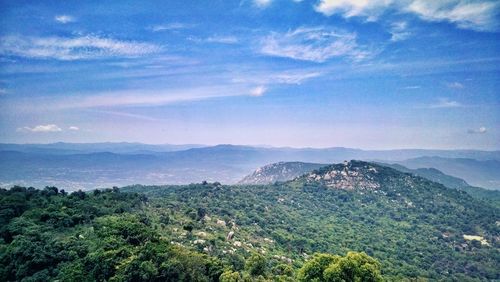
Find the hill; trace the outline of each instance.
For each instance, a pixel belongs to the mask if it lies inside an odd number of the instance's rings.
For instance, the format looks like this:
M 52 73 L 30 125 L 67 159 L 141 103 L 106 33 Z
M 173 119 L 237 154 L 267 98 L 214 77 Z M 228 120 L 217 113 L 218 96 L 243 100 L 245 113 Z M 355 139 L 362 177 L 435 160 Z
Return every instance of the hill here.
M 201 147 L 194 145 L 151 145 L 131 143 L 94 143 L 87 144 L 56 143 L 52 144 L 0 144 L 0 186 L 6 187 L 18 184 L 42 188 L 46 186 L 60 186 L 72 191 L 80 189 L 88 189 L 113 186 L 123 186 L 138 183 L 154 185 L 165 184 L 186 184 L 204 181 L 219 182 L 227 184 L 235 184 L 258 167 L 271 163 L 284 162 L 334 163 L 349 159 L 381 160 L 385 162 L 402 161 L 408 158 L 427 156 L 465 156 L 480 159 L 500 160 L 500 153 L 496 151 L 438 150 L 396 150 L 374 151 L 344 148 L 327 148 L 323 149 L 303 148 L 270 148 L 246 146 L 224 145 Z M 477 180 L 486 174 L 476 174 Z M 489 178 L 480 180 L 487 182 Z M 481 170 L 482 166 L 476 169 Z
M 397 170 L 404 172 L 411 173 L 415 175 L 420 176 L 435 182 L 440 183 L 450 188 L 465 191 L 470 195 L 475 198 L 496 202 L 498 204 L 500 204 L 500 191 L 496 190 L 490 190 L 478 187 L 471 186 L 464 180 L 460 178 L 451 176 L 444 173 L 434 168 L 427 168 L 409 169 L 401 165 L 395 164 L 386 164 L 382 163 L 381 165 L 388 166 Z
M 272 185 L 230 186 L 209 183 L 185 186 L 131 186 L 122 190 L 145 193 L 152 203 L 145 212 L 151 216 L 165 213 L 169 215 L 169 223 L 162 227 L 161 233 L 179 244 L 205 250 L 210 254 L 223 257 L 230 253 L 242 256 L 256 250 L 270 257 L 280 257 L 293 263 L 304 261 L 313 252 L 324 252 L 340 254 L 353 250 L 367 253 L 381 262 L 383 274 L 391 280 L 400 281 L 404 278 L 451 279 L 462 281 L 473 280 L 494 280 L 500 278 L 497 266 L 499 251 L 498 207 L 473 198 L 464 192 L 452 189 L 418 176 L 372 163 L 353 161 L 324 167 L 291 181 Z M 182 228 L 187 225 L 191 226 L 193 236 L 188 238 Z M 231 233 L 229 242 L 226 237 Z
M 479 160 L 467 158 L 447 158 L 434 156 L 432 157 L 425 156 L 427 157 L 422 157 L 405 160 L 397 163 L 410 168 L 416 169 L 421 168 L 429 168 L 431 167 L 439 170 L 446 174 L 459 177 L 463 179 L 472 185 L 490 189 L 500 190 L 500 161 L 495 159 L 485 160 Z
M 500 204 L 500 191 L 490 190 L 469 185 L 465 180 L 445 174 L 438 170 L 433 168 L 426 168 L 410 169 L 398 164 L 377 163 L 377 164 L 395 169 L 402 172 L 408 173 L 425 178 L 434 182 L 440 183 L 449 188 L 465 191 L 470 195 L 475 198 L 494 202 L 496 204 Z M 242 179 L 238 184 L 272 184 L 277 181 L 282 182 L 292 180 L 297 177 L 322 167 L 328 166 L 324 164 L 318 164 L 294 162 L 280 162 L 271 164 L 259 168 L 251 174 Z
M 290 180 L 319 168 L 327 165 L 323 164 L 310 163 L 296 162 L 280 162 L 271 164 L 261 167 L 256 170 L 251 174 L 246 176 L 237 183 L 240 184 L 271 184 L 275 182 L 282 182 Z

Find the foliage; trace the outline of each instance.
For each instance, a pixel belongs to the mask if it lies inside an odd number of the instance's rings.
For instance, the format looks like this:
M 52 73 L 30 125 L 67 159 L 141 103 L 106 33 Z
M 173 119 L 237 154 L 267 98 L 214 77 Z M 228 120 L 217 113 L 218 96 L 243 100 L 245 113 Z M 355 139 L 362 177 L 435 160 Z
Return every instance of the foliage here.
M 335 281 L 383 281 L 380 271 L 380 264 L 374 259 L 363 253 L 350 252 L 344 257 L 336 256 L 328 254 L 317 254 L 298 271 L 297 280 L 302 281 L 334 282 Z
M 377 166 L 379 173 L 372 178 L 382 185 L 377 189 L 332 189 L 319 182 L 307 182 L 303 177 L 291 182 L 260 186 L 225 186 L 218 183 L 206 183 L 181 186 L 135 186 L 119 189 L 98 190 L 86 193 L 79 191 L 69 194 L 52 186 L 42 190 L 20 187 L 0 190 L 0 281 L 230 281 L 381 281 L 383 277 L 390 281 L 412 280 L 445 280 L 466 281 L 499 280 L 499 208 L 493 204 L 474 199 L 464 192 L 451 189 L 416 176 Z M 483 241 L 467 239 L 478 237 Z
M 251 253 L 257 252 L 269 259 L 268 272 L 273 273 L 276 265 L 286 263 L 296 270 L 313 253 L 345 254 L 351 251 L 363 252 L 380 261 L 380 271 L 388 280 L 417 279 L 493 280 L 500 279 L 497 263 L 500 259 L 499 242 L 500 228 L 498 224 L 500 211 L 497 206 L 473 198 L 463 191 L 458 191 L 413 175 L 402 173 L 386 167 L 376 166 L 379 173 L 374 179 L 383 185 L 378 189 L 345 190 L 328 188 L 319 183 L 304 183 L 301 179 L 283 184 L 244 186 L 228 186 L 209 184 L 195 184 L 184 186 L 132 186 L 121 190 L 145 193 L 152 203 L 145 211 L 153 219 L 168 211 L 170 220 L 169 224 L 158 229 L 161 235 L 170 238 L 175 242 L 202 251 L 219 258 L 232 266 L 233 270 L 242 273 L 241 257 L 248 259 Z M 202 207 L 206 212 L 205 218 L 193 221 L 185 213 L 189 210 L 195 211 Z M 487 244 L 464 239 L 463 235 L 475 235 L 483 237 Z M 193 223 L 192 237 L 184 236 L 182 228 L 187 223 Z M 234 231 L 234 239 L 226 241 L 227 233 Z M 206 240 L 202 243 L 192 244 L 198 239 Z M 226 225 L 217 224 L 218 219 L 224 221 Z

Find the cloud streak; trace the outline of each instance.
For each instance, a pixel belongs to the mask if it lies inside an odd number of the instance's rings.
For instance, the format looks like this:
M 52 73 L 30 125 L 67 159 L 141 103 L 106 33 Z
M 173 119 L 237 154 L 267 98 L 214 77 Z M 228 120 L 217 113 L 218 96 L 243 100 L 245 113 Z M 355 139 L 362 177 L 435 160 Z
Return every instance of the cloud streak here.
M 48 124 L 46 125 L 39 125 L 32 127 L 25 126 L 17 129 L 18 132 L 29 132 L 40 133 L 57 132 L 61 132 L 62 130 L 60 127 L 54 124 Z
M 363 17 L 370 21 L 376 21 L 383 13 L 391 11 L 398 13 L 402 13 L 413 14 L 426 21 L 440 22 L 443 21 L 452 23 L 460 28 L 484 31 L 495 31 L 498 27 L 497 17 L 500 4 L 498 1 L 486 0 L 468 1 L 464 0 L 441 0 L 437 1 L 421 0 L 361 0 L 357 1 L 347 0 L 321 0 L 315 7 L 316 11 L 328 16 L 339 14 L 346 18 L 355 17 Z
M 405 40 L 411 36 L 411 32 L 409 32 L 407 26 L 408 26 L 407 22 L 396 22 L 391 24 L 390 32 L 391 34 L 391 38 L 390 40 L 394 42 L 401 41 Z
M 466 132 L 468 133 L 471 134 L 483 134 L 487 133 L 487 128 L 483 126 L 477 129 L 470 129 Z
M 465 86 L 461 83 L 457 82 L 449 82 L 451 83 L 446 83 L 446 85 L 448 88 L 455 89 L 463 89 L 464 87 Z
M 153 44 L 130 41 L 123 41 L 95 36 L 84 36 L 71 38 L 57 37 L 39 37 L 19 36 L 16 35 L 12 36 L 7 36 L 0 38 L 0 54 L 5 55 L 36 59 L 76 60 L 104 58 L 109 57 L 138 57 L 153 53 L 159 52 L 161 47 Z
M 265 37 L 261 41 L 260 53 L 265 55 L 288 58 L 296 60 L 307 61 L 322 63 L 332 58 L 345 57 L 355 61 L 359 61 L 367 58 L 372 55 L 369 51 L 365 50 L 358 45 L 356 41 L 356 34 L 337 30 L 330 29 L 323 27 L 311 27 L 307 28 L 299 28 L 295 30 L 284 33 L 273 33 Z
M 68 15 L 58 15 L 54 17 L 54 20 L 60 23 L 64 24 L 74 22 L 77 20 L 72 16 Z
M 169 31 L 187 29 L 191 28 L 194 26 L 192 24 L 188 24 L 175 22 L 174 23 L 162 24 L 152 26 L 150 29 L 151 30 L 154 32 Z
M 37 111 L 81 109 L 109 110 L 115 108 L 140 107 L 160 106 L 184 102 L 191 102 L 215 98 L 241 96 L 246 96 L 250 94 L 248 84 L 243 85 L 231 84 L 226 85 L 201 87 L 182 89 L 159 90 L 141 89 L 135 89 L 119 91 L 107 92 L 79 95 L 72 95 L 60 98 L 55 102 L 52 100 L 39 99 L 31 106 L 25 106 L 18 110 L 33 111 Z
M 250 90 L 250 95 L 255 97 L 259 97 L 263 95 L 264 95 L 267 90 L 267 88 L 266 87 L 261 85 L 262 86 L 258 86 Z
M 429 108 L 437 109 L 440 108 L 457 108 L 462 107 L 464 106 L 460 103 L 456 101 L 450 100 L 447 98 L 442 98 L 438 99 L 437 103 L 430 105 Z

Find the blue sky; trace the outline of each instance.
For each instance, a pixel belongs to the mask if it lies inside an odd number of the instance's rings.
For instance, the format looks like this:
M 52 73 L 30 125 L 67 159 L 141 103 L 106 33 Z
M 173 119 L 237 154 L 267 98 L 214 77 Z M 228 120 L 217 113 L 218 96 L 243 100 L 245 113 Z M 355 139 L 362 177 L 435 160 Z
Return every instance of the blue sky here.
M 303 147 L 414 148 L 455 148 L 500 149 L 500 3 L 496 1 L 438 0 L 350 0 L 259 0 L 213 1 L 0 1 L 0 142 L 28 143 L 121 141 L 151 143 L 242 144 Z

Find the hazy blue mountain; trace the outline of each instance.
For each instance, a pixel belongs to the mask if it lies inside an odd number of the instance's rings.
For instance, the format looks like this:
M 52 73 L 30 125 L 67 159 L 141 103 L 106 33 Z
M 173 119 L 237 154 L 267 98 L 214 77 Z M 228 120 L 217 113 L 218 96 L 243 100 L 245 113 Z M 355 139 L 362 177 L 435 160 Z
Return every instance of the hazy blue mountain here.
M 449 188 L 465 191 L 466 192 L 475 198 L 494 201 L 500 204 L 500 191 L 494 190 L 490 190 L 478 187 L 471 186 L 463 179 L 445 174 L 439 170 L 432 168 L 426 168 L 410 169 L 398 164 L 391 164 L 379 163 L 382 165 L 390 167 L 402 172 L 410 173 L 417 176 L 423 177 L 430 180 L 444 185 Z
M 190 144 L 177 145 L 167 144 L 161 144 L 157 145 L 125 142 L 113 142 L 91 143 L 73 143 L 57 142 L 59 143 L 39 144 L 0 144 L 0 151 L 14 151 L 36 153 L 64 154 L 87 153 L 103 152 L 122 153 L 126 154 L 131 153 L 135 154 L 142 153 L 167 152 L 185 150 L 192 148 L 197 148 L 204 147 L 204 145 Z
M 281 182 L 290 180 L 319 168 L 327 164 L 306 163 L 302 162 L 278 162 L 261 167 L 257 169 L 251 174 L 244 177 L 238 184 L 271 184 L 277 182 Z
M 464 158 L 423 157 L 420 157 L 399 162 L 398 163 L 407 167 L 415 169 L 420 168 L 435 168 L 449 175 L 459 177 L 463 179 L 473 186 L 477 186 L 490 189 L 500 189 L 500 160 L 479 160 Z
M 423 156 L 428 155 L 453 156 L 464 155 L 493 160 L 484 162 L 499 162 L 498 151 L 472 151 L 412 150 L 366 151 L 357 149 L 339 148 L 316 149 L 310 148 L 274 148 L 228 145 L 191 148 L 198 145 L 184 145 L 189 148 L 182 151 L 183 145 L 149 145 L 133 143 L 103 143 L 87 144 L 56 143 L 52 144 L 30 144 L 26 145 L 10 144 L 0 144 L 0 185 L 7 186 L 16 184 L 40 187 L 48 185 L 63 186 L 74 189 L 84 189 L 109 186 L 122 186 L 136 183 L 151 184 L 185 184 L 204 181 L 217 181 L 227 184 L 234 184 L 259 167 L 272 163 L 281 162 L 335 163 L 350 159 L 381 160 L 388 162 L 403 161 L 410 156 Z M 430 162 L 426 167 L 437 167 Z

